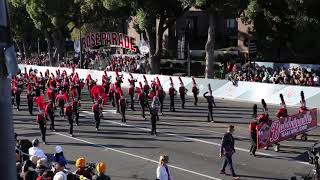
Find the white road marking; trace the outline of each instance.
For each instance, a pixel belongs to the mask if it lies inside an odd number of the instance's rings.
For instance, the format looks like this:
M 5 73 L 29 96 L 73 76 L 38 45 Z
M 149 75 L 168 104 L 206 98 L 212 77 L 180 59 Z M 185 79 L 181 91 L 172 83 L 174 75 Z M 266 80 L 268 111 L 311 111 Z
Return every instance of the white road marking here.
M 73 137 L 68 136 L 70 135 L 61 134 L 63 133 L 53 132 L 57 135 L 59 135 L 68 138 L 76 140 L 82 142 L 92 145 L 96 146 L 97 147 L 103 148 L 103 151 L 105 151 L 109 150 L 123 154 L 140 159 L 150 162 L 158 164 L 158 161 L 147 158 L 137 155 L 123 151 L 112 148 L 105 146 L 96 144 L 92 142 L 77 138 Z M 168 165 L 169 167 L 182 171 L 196 175 L 204 177 L 209 179 L 218 180 L 222 180 L 222 179 L 207 175 L 190 170 L 176 166 L 172 165 Z
M 196 138 L 192 138 L 179 135 L 172 133 L 163 133 L 161 134 L 172 136 L 181 138 L 186 140 L 190 140 L 196 142 L 212 145 L 221 147 L 220 143 L 211 142 L 209 141 L 203 140 Z M 150 131 L 150 129 L 146 128 L 139 127 L 134 125 L 126 124 L 109 120 L 104 120 L 102 121 L 108 122 L 112 124 L 116 124 L 122 126 L 128 127 L 132 127 L 138 129 L 146 131 Z M 267 153 L 260 152 L 256 152 L 257 155 L 259 155 L 273 157 L 279 157 L 279 156 Z M 306 162 L 299 161 L 293 160 L 286 158 L 286 160 L 296 162 L 303 165 L 312 166 L 312 165 Z M 235 147 L 236 150 L 249 153 L 250 151 L 251 150 L 243 148 L 237 147 Z M 82 111 L 82 113 L 93 115 L 93 113 L 89 111 Z M 157 131 L 160 132 L 162 131 Z

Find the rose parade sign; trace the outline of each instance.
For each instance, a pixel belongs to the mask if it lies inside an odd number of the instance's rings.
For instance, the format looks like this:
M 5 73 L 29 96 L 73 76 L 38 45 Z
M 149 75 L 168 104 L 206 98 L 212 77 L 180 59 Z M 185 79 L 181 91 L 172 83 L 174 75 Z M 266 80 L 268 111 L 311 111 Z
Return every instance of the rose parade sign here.
M 112 32 L 94 32 L 96 33 L 91 33 L 86 35 L 86 36 L 81 38 L 81 44 L 83 49 L 95 47 L 100 46 L 112 46 L 110 45 L 121 47 L 127 49 L 128 49 L 133 52 L 136 52 L 135 43 L 135 39 L 127 35 L 122 33 Z

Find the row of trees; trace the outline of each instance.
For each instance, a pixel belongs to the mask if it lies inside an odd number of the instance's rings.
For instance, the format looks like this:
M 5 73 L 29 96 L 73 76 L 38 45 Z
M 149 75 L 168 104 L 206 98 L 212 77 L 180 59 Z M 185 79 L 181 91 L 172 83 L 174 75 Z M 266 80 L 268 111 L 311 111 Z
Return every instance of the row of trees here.
M 213 78 L 213 73 L 215 34 L 215 27 L 214 16 L 217 14 L 232 14 L 236 17 L 242 17 L 243 21 L 254 25 L 252 32 L 263 45 L 267 41 L 279 41 L 280 46 L 292 40 L 292 32 L 298 32 L 298 30 L 304 30 L 312 24 L 319 28 L 319 14 L 316 8 L 320 6 L 318 0 L 206 0 L 53 0 L 12 0 L 9 2 L 11 14 L 12 27 L 16 43 L 21 51 L 27 52 L 32 38 L 43 36 L 46 40 L 49 54 L 52 64 L 54 64 L 58 56 L 62 57 L 65 51 L 65 38 L 77 38 L 79 29 L 83 31 L 88 31 L 99 30 L 100 28 L 112 30 L 130 19 L 134 20 L 136 29 L 140 32 L 145 34 L 150 46 L 150 55 L 151 73 L 160 73 L 160 61 L 163 50 L 163 33 L 171 26 L 173 26 L 176 20 L 192 7 L 196 7 L 201 9 L 208 13 L 208 39 L 205 47 L 206 53 L 206 70 L 205 74 L 207 78 Z

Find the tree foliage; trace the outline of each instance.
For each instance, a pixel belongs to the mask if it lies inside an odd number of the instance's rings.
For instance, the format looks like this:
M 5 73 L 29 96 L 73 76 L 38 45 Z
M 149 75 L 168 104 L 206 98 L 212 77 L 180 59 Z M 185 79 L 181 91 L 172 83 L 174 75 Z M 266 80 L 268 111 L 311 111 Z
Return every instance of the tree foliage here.
M 245 22 L 253 24 L 253 28 L 251 32 L 257 40 L 260 49 L 263 56 L 276 57 L 281 58 L 281 56 L 288 57 L 298 57 L 301 52 L 303 54 L 311 48 L 306 49 L 300 44 L 313 44 L 314 47 L 319 47 L 320 43 L 320 40 L 310 37 L 320 32 L 320 15 L 317 8 L 320 7 L 320 1 L 314 0 L 263 0 L 265 1 L 257 0 L 250 0 L 249 5 L 242 18 Z

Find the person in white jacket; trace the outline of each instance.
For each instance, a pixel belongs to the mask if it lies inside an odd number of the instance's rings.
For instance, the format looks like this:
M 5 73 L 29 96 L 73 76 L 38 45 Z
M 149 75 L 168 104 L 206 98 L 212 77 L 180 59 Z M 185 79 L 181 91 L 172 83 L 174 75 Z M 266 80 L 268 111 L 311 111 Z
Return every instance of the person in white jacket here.
M 34 139 L 32 142 L 33 147 L 29 148 L 28 152 L 30 156 L 34 156 L 40 158 L 38 159 L 42 159 L 47 160 L 47 156 L 45 154 L 42 149 L 39 148 L 40 146 L 39 140 L 38 139 Z
M 167 155 L 161 155 L 160 157 L 158 166 L 157 170 L 156 174 L 157 172 L 157 180 L 173 180 L 173 179 L 169 171 L 169 169 L 167 165 L 169 160 L 169 156 Z

